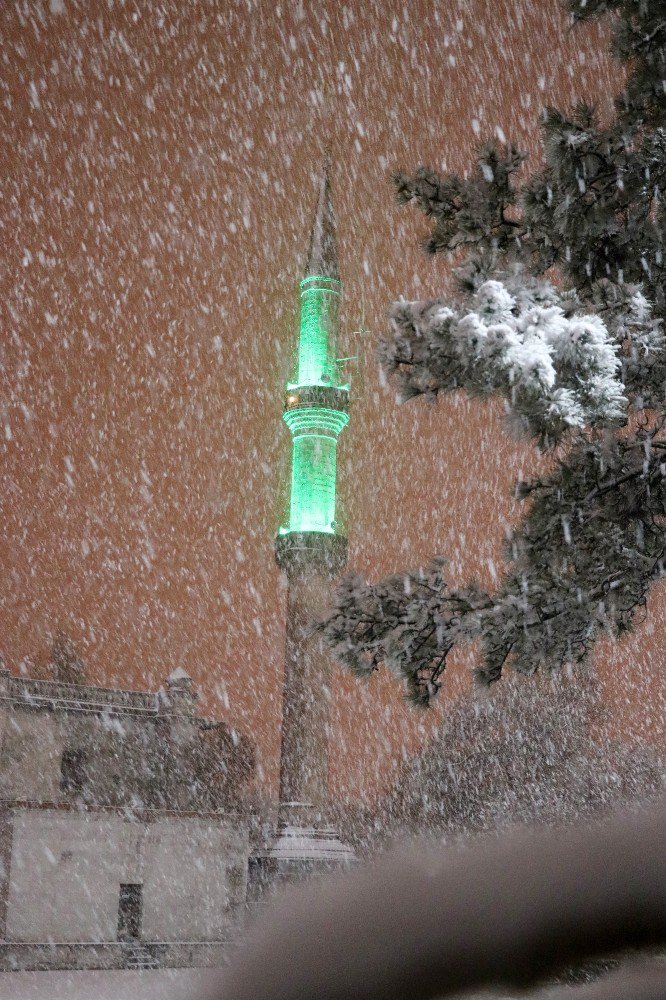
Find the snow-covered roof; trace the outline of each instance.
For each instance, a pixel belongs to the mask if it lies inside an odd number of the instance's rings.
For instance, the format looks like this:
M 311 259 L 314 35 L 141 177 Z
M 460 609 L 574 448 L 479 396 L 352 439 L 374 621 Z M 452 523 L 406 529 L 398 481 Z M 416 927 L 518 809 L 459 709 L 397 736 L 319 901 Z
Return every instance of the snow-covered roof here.
M 191 681 L 192 679 L 190 675 L 180 666 L 173 670 L 171 674 L 167 677 L 167 683 L 172 684 L 177 681 L 186 680 Z

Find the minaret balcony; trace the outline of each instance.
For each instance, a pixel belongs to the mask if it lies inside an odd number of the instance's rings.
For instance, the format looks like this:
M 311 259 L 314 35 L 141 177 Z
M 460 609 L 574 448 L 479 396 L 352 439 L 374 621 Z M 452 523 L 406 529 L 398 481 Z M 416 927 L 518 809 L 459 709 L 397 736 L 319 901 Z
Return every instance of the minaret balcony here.
M 301 280 L 299 284 L 301 295 L 306 294 L 309 290 L 314 289 L 321 291 L 329 291 L 339 295 L 341 291 L 341 282 L 339 278 L 332 277 L 324 275 L 309 275 Z
M 342 411 L 319 407 L 306 407 L 304 408 L 294 408 L 284 412 L 283 417 L 291 433 L 294 438 L 306 435 L 319 435 L 336 439 L 349 420 L 348 414 Z
M 349 411 L 349 389 L 345 386 L 305 385 L 303 386 L 293 386 L 288 389 L 285 399 L 284 419 L 289 423 L 287 416 L 290 411 L 312 408 L 332 410 L 347 415 Z
M 325 571 L 336 576 L 346 565 L 348 545 L 347 538 L 339 534 L 316 531 L 291 531 L 282 528 L 275 540 L 275 553 L 277 565 L 291 577 L 305 571 L 314 570 Z

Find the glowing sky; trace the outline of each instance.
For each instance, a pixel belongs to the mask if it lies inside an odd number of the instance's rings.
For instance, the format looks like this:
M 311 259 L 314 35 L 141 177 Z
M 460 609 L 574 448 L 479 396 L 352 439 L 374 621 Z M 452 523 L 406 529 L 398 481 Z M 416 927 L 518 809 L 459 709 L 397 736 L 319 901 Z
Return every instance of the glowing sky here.
M 203 692 L 205 710 L 240 727 L 257 741 L 262 781 L 274 788 L 277 758 L 285 595 L 273 557 L 273 537 L 282 516 L 290 443 L 280 412 L 297 330 L 298 291 L 324 146 L 330 143 L 343 284 L 342 351 L 361 358 L 352 369 L 352 417 L 339 446 L 339 492 L 350 542 L 350 567 L 375 576 L 445 553 L 456 581 L 474 575 L 489 584 L 499 569 L 502 534 L 517 511 L 510 492 L 517 471 L 533 471 L 538 460 L 529 444 L 508 439 L 498 409 L 458 398 L 398 407 L 379 379 L 372 349 L 393 298 L 431 296 L 446 289 L 447 262 L 425 260 L 417 246 L 427 227 L 415 212 L 395 206 L 387 178 L 395 167 L 468 168 L 480 137 L 502 134 L 538 155 L 538 108 L 585 96 L 607 110 L 619 76 L 606 53 L 606 27 L 571 29 L 557 0 L 500 0 L 260 2 L 157 0 L 8 0 L 0 6 L 2 309 L 0 420 L 0 646 L 12 671 L 30 656 L 38 673 L 52 631 L 61 626 L 79 643 L 93 682 L 155 686 L 177 665 L 190 672 Z M 336 791 L 373 786 L 436 720 L 409 709 L 394 682 L 380 676 L 364 687 L 339 671 L 335 674 L 332 777 Z M 664 692 L 655 676 L 666 603 L 652 600 L 648 628 L 604 657 L 611 667 L 626 665 L 629 682 L 611 684 L 619 717 L 656 708 Z M 447 684 L 451 693 L 467 685 L 470 655 L 459 655 Z

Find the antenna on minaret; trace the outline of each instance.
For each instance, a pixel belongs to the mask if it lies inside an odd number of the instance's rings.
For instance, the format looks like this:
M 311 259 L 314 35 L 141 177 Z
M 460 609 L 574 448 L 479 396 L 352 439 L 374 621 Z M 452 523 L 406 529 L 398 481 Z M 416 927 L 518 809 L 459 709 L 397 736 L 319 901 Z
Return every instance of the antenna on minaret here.
M 372 332 L 366 325 L 365 312 L 365 292 L 362 287 L 361 293 L 360 324 L 358 328 L 352 331 L 348 336 L 352 340 L 352 344 L 357 343 L 356 354 L 338 358 L 337 362 L 341 380 L 345 380 L 351 385 L 353 378 L 353 373 L 356 372 L 358 377 L 356 381 L 357 386 L 362 383 L 363 375 L 363 362 L 365 358 L 364 347 L 365 338 Z

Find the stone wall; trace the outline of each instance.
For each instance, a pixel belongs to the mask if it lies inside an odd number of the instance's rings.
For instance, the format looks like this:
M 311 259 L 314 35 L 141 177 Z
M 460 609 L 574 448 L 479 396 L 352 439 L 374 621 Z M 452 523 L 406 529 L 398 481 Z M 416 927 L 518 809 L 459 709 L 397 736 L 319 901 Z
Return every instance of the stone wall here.
M 2 811 L 11 818 L 10 876 L 6 904 L 6 943 L 53 945 L 80 944 L 110 945 L 117 941 L 120 885 L 126 883 L 142 885 L 143 900 L 140 942 L 220 943 L 229 937 L 245 898 L 248 848 L 247 823 L 228 815 L 190 815 L 156 812 L 133 816 L 114 809 L 86 809 L 13 804 Z
M 17 711 L 11 702 L 3 700 L 0 704 L 0 798 L 24 797 L 33 799 L 56 801 L 59 797 L 60 768 L 64 741 L 58 717 L 35 711 Z

